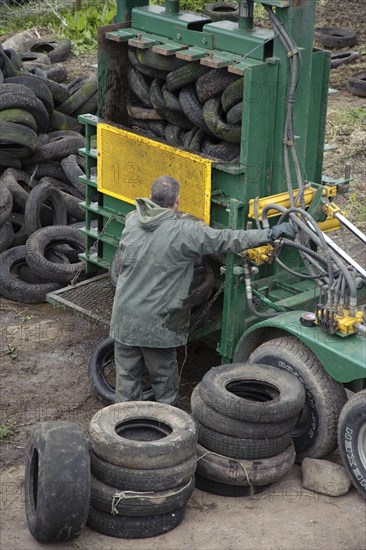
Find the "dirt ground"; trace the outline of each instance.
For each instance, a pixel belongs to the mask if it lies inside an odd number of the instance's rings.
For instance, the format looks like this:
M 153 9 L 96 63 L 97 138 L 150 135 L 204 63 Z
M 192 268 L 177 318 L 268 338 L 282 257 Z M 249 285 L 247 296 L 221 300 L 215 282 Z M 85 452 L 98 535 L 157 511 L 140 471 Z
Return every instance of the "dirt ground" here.
M 13 433 L 0 444 L 0 507 L 1 517 L 0 550 L 32 550 L 41 547 L 32 538 L 27 528 L 24 509 L 24 454 L 29 434 L 37 423 L 46 420 L 67 420 L 79 424 L 87 435 L 90 418 L 103 406 L 91 393 L 87 375 L 89 359 L 97 345 L 108 334 L 85 321 L 49 304 L 30 306 L 0 298 L 0 361 L 1 369 L 0 392 L 0 423 L 9 427 Z M 166 535 L 144 540 L 122 541 L 103 536 L 86 528 L 75 542 L 56 546 L 60 549 L 74 548 L 84 550 L 145 549 L 242 550 L 314 550 L 362 550 L 366 548 L 365 503 L 354 488 L 340 499 L 318 495 L 302 488 L 300 466 L 295 466 L 287 476 L 258 496 L 243 498 L 223 498 L 196 490 L 189 502 L 185 519 L 179 527 Z M 333 0 L 319 2 L 318 26 L 339 25 L 356 28 L 359 32 L 358 48 L 362 54 L 356 63 L 332 71 L 330 84 L 340 92 L 330 98 L 327 134 L 327 141 L 335 146 L 335 150 L 326 155 L 324 172 L 334 177 L 341 177 L 345 162 L 351 161 L 354 179 L 353 186 L 356 202 L 350 197 L 342 202 L 360 228 L 366 228 L 366 217 L 360 208 L 364 203 L 366 174 L 365 153 L 366 134 L 365 122 L 350 123 L 347 117 L 350 108 L 360 113 L 366 106 L 366 98 L 357 98 L 347 92 L 346 79 L 353 72 L 366 70 L 366 12 L 364 0 L 341 2 Z M 188 359 L 182 375 L 183 407 L 188 411 L 190 389 L 199 381 L 206 370 L 219 362 L 216 355 L 202 345 L 189 348 Z M 68 64 L 69 80 L 89 70 L 89 65 L 95 62 L 95 55 L 71 59 Z M 365 260 L 365 252 L 350 241 L 350 251 L 362 264 Z M 332 460 L 339 462 L 339 455 L 333 454 Z

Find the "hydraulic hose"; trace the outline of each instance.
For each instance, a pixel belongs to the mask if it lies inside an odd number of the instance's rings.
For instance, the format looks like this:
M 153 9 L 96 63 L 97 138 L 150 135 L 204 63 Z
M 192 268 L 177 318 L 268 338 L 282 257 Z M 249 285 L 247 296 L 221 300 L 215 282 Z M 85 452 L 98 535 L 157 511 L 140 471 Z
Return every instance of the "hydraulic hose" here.
M 276 317 L 281 313 L 259 312 L 257 311 L 254 305 L 253 300 L 253 295 L 251 282 L 250 269 L 247 260 L 243 258 L 243 265 L 245 282 L 247 302 L 248 307 L 251 313 L 256 316 L 260 318 L 266 319 Z

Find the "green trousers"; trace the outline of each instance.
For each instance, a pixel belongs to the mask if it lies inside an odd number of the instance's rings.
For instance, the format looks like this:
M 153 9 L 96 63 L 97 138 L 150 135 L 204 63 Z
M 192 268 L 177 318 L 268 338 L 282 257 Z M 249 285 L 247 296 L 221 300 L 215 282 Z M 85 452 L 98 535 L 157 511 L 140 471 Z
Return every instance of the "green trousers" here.
M 155 348 L 128 346 L 115 341 L 116 390 L 115 402 L 120 402 L 142 400 L 142 378 L 145 365 L 150 376 L 150 381 L 155 397 L 155 401 L 179 407 L 180 402 L 179 397 L 179 373 L 176 352 L 176 348 Z

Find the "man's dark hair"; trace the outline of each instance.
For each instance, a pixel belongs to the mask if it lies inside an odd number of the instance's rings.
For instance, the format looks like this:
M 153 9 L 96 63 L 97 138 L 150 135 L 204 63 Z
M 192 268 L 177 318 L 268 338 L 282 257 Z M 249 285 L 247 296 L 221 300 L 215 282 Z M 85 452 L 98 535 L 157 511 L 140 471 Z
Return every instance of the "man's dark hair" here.
M 159 177 L 152 183 L 151 192 L 151 200 L 158 205 L 165 208 L 169 208 L 173 207 L 179 195 L 180 190 L 180 186 L 179 182 L 170 176 L 165 175 Z

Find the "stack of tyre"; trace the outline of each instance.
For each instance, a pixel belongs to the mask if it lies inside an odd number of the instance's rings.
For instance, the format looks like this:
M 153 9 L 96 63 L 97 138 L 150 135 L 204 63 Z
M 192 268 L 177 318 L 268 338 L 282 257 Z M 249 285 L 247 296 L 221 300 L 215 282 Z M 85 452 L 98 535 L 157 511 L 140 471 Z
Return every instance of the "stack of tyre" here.
M 228 72 L 226 68 L 212 69 L 203 65 L 198 61 L 187 62 L 172 56 L 165 56 L 157 54 L 148 49 L 144 50 L 129 47 L 128 52 L 129 65 L 127 75 L 129 87 L 129 96 L 127 108 L 130 126 L 140 130 L 150 137 L 160 139 L 173 146 L 178 146 L 226 161 L 234 161 L 238 159 L 240 152 L 243 88 L 243 79 Z
M 291 374 L 271 366 L 256 364 L 235 363 L 212 368 L 193 391 L 191 399 L 192 414 L 196 422 L 198 433 L 198 460 L 196 476 L 196 484 L 198 488 L 211 493 L 228 496 L 245 496 L 262 490 L 285 475 L 295 463 L 295 451 L 291 437 L 291 433 L 305 402 L 305 393 L 303 385 Z
M 45 301 L 46 294 L 63 286 L 84 270 L 77 254 L 84 251 L 84 241 L 75 229 L 64 226 L 80 222 L 85 219 L 85 212 L 78 206 L 85 196 L 85 188 L 79 181 L 79 177 L 85 175 L 85 162 L 78 154 L 79 149 L 85 146 L 85 138 L 80 132 L 83 128 L 75 118 L 82 112 L 94 112 L 96 108 L 96 76 L 79 77 L 67 86 L 56 82 L 41 68 L 41 56 L 43 64 L 66 59 L 72 44 L 68 41 L 56 41 L 34 40 L 22 46 L 24 51 L 20 54 L 11 49 L 3 49 L 0 45 L 0 250 L 1 254 L 0 281 L 0 293 L 11 300 L 33 303 Z
M 171 406 L 153 402 L 130 402 L 114 404 L 99 411 L 93 418 L 90 425 L 91 461 L 91 487 L 90 508 L 87 524 L 93 529 L 105 535 L 123 538 L 143 538 L 156 536 L 171 530 L 182 522 L 187 502 L 194 489 L 195 480 L 197 435 L 194 422 L 188 414 Z

